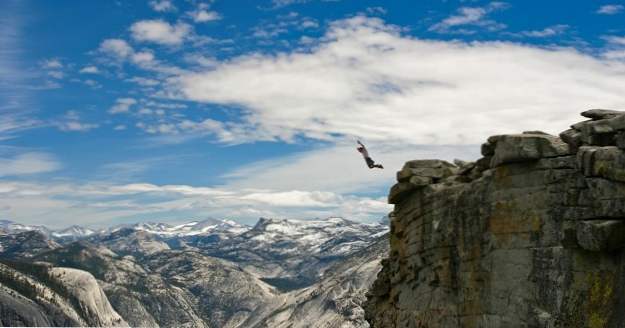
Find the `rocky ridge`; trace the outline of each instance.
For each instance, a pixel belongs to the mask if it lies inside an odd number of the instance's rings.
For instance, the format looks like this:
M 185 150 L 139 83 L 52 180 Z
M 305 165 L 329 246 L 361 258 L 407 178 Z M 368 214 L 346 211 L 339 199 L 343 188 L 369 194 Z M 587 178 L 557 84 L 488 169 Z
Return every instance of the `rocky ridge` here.
M 104 326 L 125 325 L 147 327 L 307 327 L 312 322 L 329 327 L 367 327 L 361 305 L 365 298 L 365 293 L 381 267 L 380 260 L 388 251 L 387 228 L 379 224 L 363 224 L 339 218 L 330 218 L 322 220 L 303 221 L 262 218 L 254 227 L 240 226 L 233 222 L 197 221 L 175 226 L 156 223 L 145 223 L 117 227 L 92 234 L 76 227 L 68 229 L 67 238 L 59 239 L 54 233 L 46 234 L 36 229 L 18 230 L 0 236 L 0 317 L 4 326 Z M 266 268 L 278 268 L 275 272 Z
M 391 215 L 390 254 L 368 295 L 366 317 L 373 327 L 621 327 L 625 324 L 625 199 L 625 112 L 605 110 L 590 110 L 581 114 L 590 120 L 575 124 L 558 136 L 536 131 L 490 137 L 481 149 L 483 157 L 472 163 L 457 161 L 453 164 L 438 160 L 417 160 L 407 162 L 397 174 L 397 184 L 390 189 L 389 203 L 396 205 Z

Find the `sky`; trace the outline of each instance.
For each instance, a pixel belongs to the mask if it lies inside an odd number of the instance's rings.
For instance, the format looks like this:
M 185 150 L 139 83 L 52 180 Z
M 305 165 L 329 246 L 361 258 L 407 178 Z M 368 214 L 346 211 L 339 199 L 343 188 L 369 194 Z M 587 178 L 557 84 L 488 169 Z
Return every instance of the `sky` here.
M 479 145 L 491 135 L 538 129 L 555 135 L 580 119 L 579 112 L 592 108 L 625 109 L 625 3 L 617 1 L 473 1 L 273 0 L 243 1 L 149 0 L 145 1 L 1 0 L 0 9 L 0 219 L 59 228 L 75 224 L 93 227 L 148 221 L 176 223 L 208 218 L 231 219 L 250 224 L 260 217 L 308 219 L 338 216 L 363 222 L 377 222 L 393 208 L 385 202 L 397 170 L 408 160 L 429 158 L 473 160 L 479 158 Z M 386 168 L 369 170 L 354 147 L 358 138 L 366 144 L 372 157 Z

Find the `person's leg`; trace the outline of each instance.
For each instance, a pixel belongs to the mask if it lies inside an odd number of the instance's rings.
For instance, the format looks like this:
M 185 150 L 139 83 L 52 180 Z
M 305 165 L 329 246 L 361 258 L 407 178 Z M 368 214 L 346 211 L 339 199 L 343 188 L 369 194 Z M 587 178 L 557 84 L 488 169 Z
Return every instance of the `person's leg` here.
M 371 169 L 375 167 L 374 161 L 369 157 L 366 157 L 365 160 L 369 168 Z
M 374 167 L 377 168 L 383 169 L 383 166 L 380 164 L 375 164 Z

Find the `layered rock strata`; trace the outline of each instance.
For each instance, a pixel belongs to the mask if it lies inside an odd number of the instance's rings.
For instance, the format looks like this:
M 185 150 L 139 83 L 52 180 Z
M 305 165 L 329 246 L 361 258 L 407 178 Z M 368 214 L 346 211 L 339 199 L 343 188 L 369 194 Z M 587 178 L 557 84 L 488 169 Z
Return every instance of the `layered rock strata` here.
M 483 157 L 472 163 L 457 161 L 453 164 L 438 160 L 418 160 L 407 162 L 397 174 L 398 183 L 391 188 L 389 202 L 396 205 L 391 216 L 390 254 L 369 293 L 366 308 L 367 320 L 375 327 L 625 327 L 625 111 L 590 110 L 581 114 L 589 119 L 556 136 L 537 131 L 490 137 L 481 149 Z

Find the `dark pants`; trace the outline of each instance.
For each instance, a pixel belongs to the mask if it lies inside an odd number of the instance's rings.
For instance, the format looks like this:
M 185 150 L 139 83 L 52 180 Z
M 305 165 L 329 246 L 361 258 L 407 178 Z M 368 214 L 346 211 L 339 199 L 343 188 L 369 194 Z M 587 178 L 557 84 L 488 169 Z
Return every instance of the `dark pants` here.
M 375 164 L 373 160 L 369 157 L 365 157 L 365 160 L 369 168 L 374 168 Z

